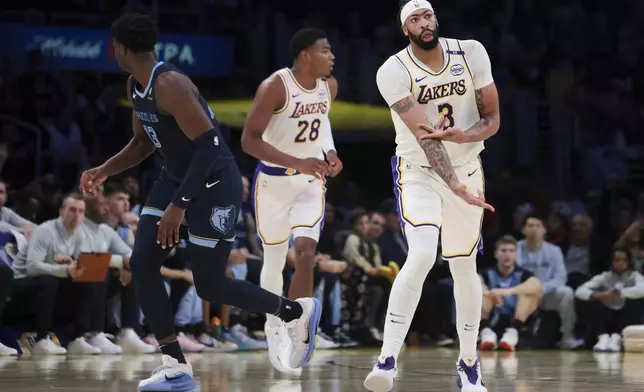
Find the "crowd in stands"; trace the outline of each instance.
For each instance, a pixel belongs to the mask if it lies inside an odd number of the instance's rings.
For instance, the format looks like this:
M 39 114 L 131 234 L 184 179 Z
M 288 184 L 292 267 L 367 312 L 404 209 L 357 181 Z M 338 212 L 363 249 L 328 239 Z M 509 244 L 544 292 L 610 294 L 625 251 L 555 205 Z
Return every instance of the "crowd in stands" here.
M 477 38 L 489 49 L 502 101 L 512 102 L 522 90 L 550 103 L 562 103 L 583 133 L 570 145 L 585 168 L 565 199 L 541 194 L 537 186 L 524 180 L 530 173 L 506 170 L 487 185 L 487 198 L 498 212 L 486 214 L 481 230 L 485 251 L 479 255 L 479 273 L 485 289 L 480 349 L 529 347 L 594 348 L 601 351 L 620 351 L 622 329 L 643 323 L 644 277 L 644 186 L 628 169 L 625 159 L 642 151 L 642 134 L 644 80 L 636 68 L 642 55 L 640 2 L 557 1 L 503 1 L 490 8 L 488 2 L 472 0 L 452 5 L 436 0 L 444 29 L 454 36 Z M 33 51 L 23 66 L 6 57 L 0 60 L 0 306 L 0 355 L 14 354 L 19 350 L 48 354 L 81 353 L 152 353 L 158 348 L 142 317 L 128 271 L 120 268 L 132 252 L 139 214 L 151 182 L 158 171 L 157 159 L 149 159 L 137 170 L 104 184 L 103 194 L 90 198 L 74 193 L 80 172 L 116 153 L 129 140 L 129 114 L 118 108 L 117 100 L 125 91 L 122 77 L 117 84 L 106 83 L 108 76 L 95 73 L 63 72 L 51 68 L 40 52 Z M 330 180 L 330 196 L 316 260 L 315 293 L 324 304 L 320 341 L 323 348 L 379 345 L 391 282 L 405 262 L 407 248 L 393 199 L 361 204 L 348 183 L 340 193 Z M 175 322 L 181 346 L 188 352 L 266 349 L 261 317 L 219 304 L 204 303 L 197 294 L 184 246 L 178 246 L 161 268 L 175 312 Z M 453 297 L 449 265 L 439 257 L 423 288 L 423 295 L 406 343 L 411 346 L 429 344 L 448 346 L 455 344 Z M 245 205 L 238 218 L 235 248 L 229 259 L 229 276 L 259 284 L 263 256 L 249 199 L 254 180 L 245 176 Z M 392 38 L 398 34 L 392 15 L 361 22 L 356 10 L 341 21 L 318 20 L 345 41 L 372 40 L 372 52 L 377 64 L 399 49 Z M 80 253 L 111 253 L 110 266 L 104 283 L 78 283 Z M 520 114 L 507 110 L 499 137 L 504 141 L 508 167 L 514 165 L 512 137 L 520 128 Z M 264 75 L 255 68 L 240 66 L 235 71 L 241 87 L 230 94 L 250 94 Z M 254 2 L 215 2 L 214 7 L 225 15 L 245 15 Z M 376 98 L 364 96 L 351 87 L 340 91 L 340 98 L 376 102 Z M 290 252 L 284 272 L 285 294 L 293 271 L 294 252 Z M 236 30 L 239 39 L 252 49 L 257 33 Z M 50 11 L 31 14 L 30 22 L 50 22 Z M 253 16 L 269 20 L 285 10 L 263 10 Z M 245 172 L 252 173 L 254 163 L 238 155 Z M 216 82 L 198 83 L 206 91 Z M 490 23 L 469 23 L 480 20 L 486 14 Z M 226 26 L 243 23 L 230 18 Z M 389 159 L 367 155 L 365 159 Z M 382 172 L 381 181 L 391 181 Z

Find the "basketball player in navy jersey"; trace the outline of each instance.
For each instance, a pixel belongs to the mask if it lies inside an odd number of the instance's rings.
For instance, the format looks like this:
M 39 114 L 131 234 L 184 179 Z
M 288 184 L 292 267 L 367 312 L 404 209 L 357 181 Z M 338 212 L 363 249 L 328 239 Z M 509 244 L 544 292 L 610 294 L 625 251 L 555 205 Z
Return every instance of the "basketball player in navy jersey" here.
M 189 391 L 196 387 L 191 365 L 187 363 L 176 339 L 171 306 L 160 273 L 161 265 L 174 245 L 180 243 L 179 232 L 182 223 L 188 227 L 189 249 L 197 291 L 204 300 L 223 303 L 250 310 L 277 316 L 285 323 L 292 348 L 288 358 L 292 367 L 299 368 L 308 362 L 312 356 L 321 310 L 320 302 L 311 298 L 288 300 L 247 282 L 226 278 L 225 269 L 234 238 L 234 227 L 242 199 L 242 188 L 240 172 L 222 136 L 214 115 L 192 81 L 175 66 L 158 61 L 154 49 L 158 36 L 156 24 L 150 17 L 138 13 L 121 16 L 113 25 L 115 56 L 120 67 L 130 75 L 127 84 L 127 95 L 133 106 L 133 137 L 126 147 L 102 165 L 84 172 L 81 178 L 81 189 L 87 194 L 95 194 L 98 186 L 109 177 L 139 164 L 158 148 L 165 158 L 165 166 L 153 187 L 142 211 L 130 265 L 143 313 L 161 348 L 164 363 L 149 378 L 139 383 L 139 391 Z

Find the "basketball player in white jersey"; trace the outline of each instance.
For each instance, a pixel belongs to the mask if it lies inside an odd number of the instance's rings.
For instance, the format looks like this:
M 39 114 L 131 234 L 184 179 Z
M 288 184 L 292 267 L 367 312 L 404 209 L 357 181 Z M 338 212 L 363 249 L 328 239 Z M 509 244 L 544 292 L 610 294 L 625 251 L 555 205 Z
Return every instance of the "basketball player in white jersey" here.
M 288 252 L 291 234 L 295 238 L 296 258 L 295 272 L 290 287 L 289 298 L 311 297 L 313 288 L 315 252 L 324 218 L 325 194 L 325 176 L 335 177 L 343 167 L 336 154 L 328 116 L 332 101 L 337 94 L 338 84 L 331 74 L 335 62 L 326 34 L 317 29 L 302 29 L 294 34 L 290 42 L 290 48 L 294 61 L 292 68 L 284 68 L 274 73 L 260 85 L 246 119 L 241 141 L 243 150 L 260 160 L 255 176 L 253 197 L 258 232 L 263 244 L 264 258 L 260 281 L 262 287 L 276 293 L 283 293 L 282 273 Z M 301 369 L 291 369 L 288 365 L 288 340 L 280 337 L 285 330 L 282 322 L 277 317 L 267 316 L 266 332 L 269 345 L 269 357 L 274 367 L 287 374 L 299 375 Z
M 437 18 L 430 3 L 425 0 L 402 2 L 399 17 L 402 31 L 410 39 L 410 45 L 387 60 L 377 72 L 377 84 L 382 96 L 390 106 L 396 133 L 397 150 L 392 165 L 399 215 L 409 249 L 407 259 L 392 287 L 386 318 L 382 351 L 377 363 L 364 382 L 365 387 L 372 392 L 387 392 L 393 389 L 398 357 L 419 300 L 423 283 L 436 258 L 440 229 L 442 242 L 442 257 L 448 260 L 454 283 L 460 353 L 457 363 L 458 385 L 465 392 L 485 392 L 476 353 L 478 330 L 481 315 L 482 291 L 476 268 L 476 256 L 480 243 L 480 230 L 484 209 L 494 209 L 483 200 L 484 179 L 478 155 L 483 149 L 483 141 L 496 133 L 500 124 L 498 94 L 492 77 L 490 61 L 485 48 L 477 41 L 439 38 Z

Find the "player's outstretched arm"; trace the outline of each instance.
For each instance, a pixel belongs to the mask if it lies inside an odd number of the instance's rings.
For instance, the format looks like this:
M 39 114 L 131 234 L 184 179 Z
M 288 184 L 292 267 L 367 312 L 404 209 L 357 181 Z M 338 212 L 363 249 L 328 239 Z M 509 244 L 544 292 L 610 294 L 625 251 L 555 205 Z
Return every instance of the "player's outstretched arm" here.
M 155 151 L 155 147 L 149 137 L 144 130 L 140 120 L 136 117 L 134 109 L 132 111 L 132 122 L 133 136 L 129 143 L 118 153 L 103 164 L 101 172 L 107 176 L 113 176 L 139 164 L 143 161 Z M 132 77 L 130 76 L 127 82 L 127 90 L 126 94 L 130 103 L 132 103 L 131 90 Z
M 258 159 L 288 168 L 292 168 L 307 174 L 327 175 L 329 171 L 328 166 L 324 161 L 312 159 L 302 160 L 294 157 L 279 150 L 262 139 L 262 135 L 269 124 L 275 111 L 281 108 L 286 101 L 286 90 L 279 76 L 275 75 L 261 83 L 257 91 L 250 110 L 246 117 L 241 139 L 242 148 L 244 152 Z M 307 165 L 303 166 L 306 161 Z

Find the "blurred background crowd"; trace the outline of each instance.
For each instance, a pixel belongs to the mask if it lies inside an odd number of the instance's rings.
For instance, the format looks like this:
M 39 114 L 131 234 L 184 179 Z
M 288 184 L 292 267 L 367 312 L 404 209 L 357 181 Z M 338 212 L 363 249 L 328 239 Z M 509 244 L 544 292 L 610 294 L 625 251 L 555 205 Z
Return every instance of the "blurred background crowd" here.
M 325 224 L 318 249 L 315 294 L 323 300 L 322 340 L 324 348 L 379 345 L 390 284 L 406 260 L 407 247 L 398 222 L 388 159 L 394 153 L 393 126 L 372 127 L 364 113 L 373 105 L 386 108 L 375 86 L 375 72 L 382 62 L 406 44 L 395 20 L 397 1 L 373 7 L 373 3 L 334 1 L 191 0 L 180 5 L 171 0 L 67 0 L 48 3 L 6 0 L 0 12 L 0 225 L 2 250 L 0 264 L 0 353 L 10 353 L 17 340 L 22 350 L 51 354 L 84 353 L 153 352 L 156 344 L 141 317 L 127 271 L 112 268 L 105 282 L 81 288 L 67 278 L 65 267 L 76 256 L 49 236 L 37 244 L 29 239 L 39 225 L 63 224 L 69 233 L 106 223 L 118 236 L 106 249 L 84 249 L 130 256 L 140 210 L 161 163 L 157 155 L 105 185 L 103 195 L 86 199 L 74 194 L 81 171 L 117 153 L 131 137 L 130 109 L 123 105 L 126 78 L 114 65 L 108 26 L 122 11 L 148 12 L 158 20 L 162 34 L 157 51 L 161 60 L 175 63 L 192 77 L 219 116 L 218 101 L 251 99 L 258 83 L 276 69 L 290 65 L 286 42 L 299 27 L 314 26 L 327 30 L 336 58 L 335 75 L 340 84 L 339 100 L 353 103 L 351 126 L 332 121 L 338 154 L 344 162 L 345 172 L 329 182 Z M 553 347 L 620 351 L 620 333 L 625 326 L 642 324 L 644 283 L 644 165 L 644 75 L 635 69 L 644 59 L 644 2 L 583 0 L 504 0 L 491 3 L 481 0 L 433 1 L 443 36 L 478 39 L 488 49 L 501 99 L 502 126 L 498 134 L 487 142 L 482 158 L 486 174 L 486 198 L 497 210 L 485 215 L 483 226 L 484 253 L 479 255 L 479 271 L 486 290 L 480 348 Z M 182 347 L 188 351 L 265 349 L 261 317 L 217 304 L 202 303 L 194 289 L 189 258 L 180 246 L 167 260 L 161 272 L 167 279 Z M 222 125 L 245 176 L 245 206 L 238 219 L 236 248 L 230 258 L 230 276 L 258 283 L 263 258 L 250 205 L 255 161 L 241 152 L 239 140 L 244 110 L 226 116 Z M 453 345 L 455 337 L 450 267 L 440 259 L 427 279 L 407 345 Z M 26 255 L 26 268 L 15 267 L 21 249 Z M 288 283 L 293 255 L 289 255 L 284 275 Z M 52 269 L 28 263 L 54 264 Z

